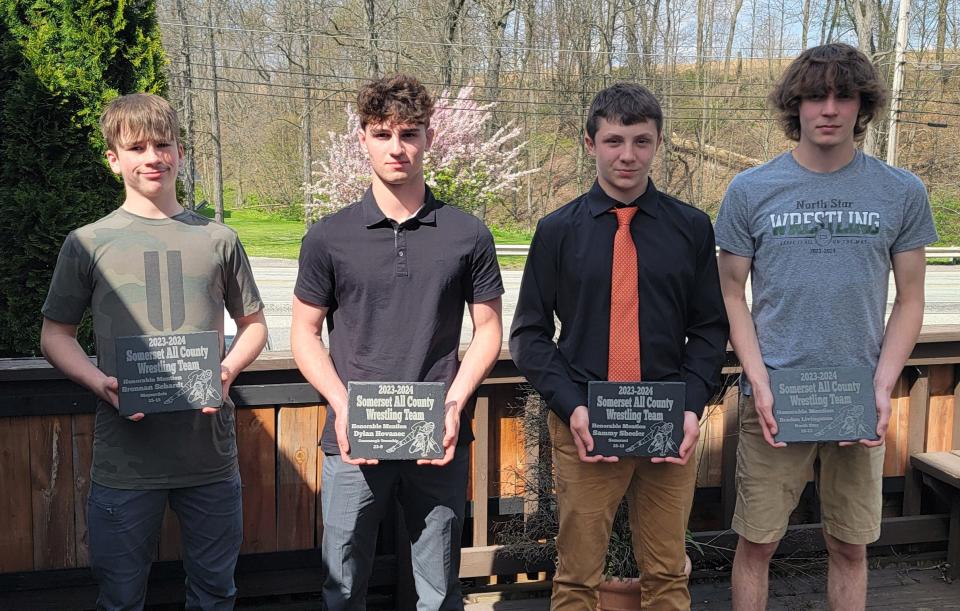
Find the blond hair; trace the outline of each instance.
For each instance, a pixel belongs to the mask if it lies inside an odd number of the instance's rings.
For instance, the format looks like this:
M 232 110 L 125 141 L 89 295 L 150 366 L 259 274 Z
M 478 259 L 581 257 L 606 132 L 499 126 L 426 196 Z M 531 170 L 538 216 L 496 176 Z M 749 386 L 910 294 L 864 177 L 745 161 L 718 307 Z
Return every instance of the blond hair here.
M 136 93 L 117 97 L 109 103 L 100 118 L 100 128 L 109 149 L 116 152 L 118 147 L 126 143 L 142 140 L 162 141 L 178 143 L 180 127 L 177 114 L 168 101 L 157 95 L 145 93 Z

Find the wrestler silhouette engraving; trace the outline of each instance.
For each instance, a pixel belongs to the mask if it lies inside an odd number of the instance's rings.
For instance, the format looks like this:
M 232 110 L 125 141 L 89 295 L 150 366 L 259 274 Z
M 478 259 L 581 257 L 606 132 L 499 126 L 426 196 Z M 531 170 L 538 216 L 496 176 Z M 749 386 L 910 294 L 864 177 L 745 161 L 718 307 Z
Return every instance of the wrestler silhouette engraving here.
M 851 405 L 840 409 L 834 420 L 822 428 L 817 434 L 818 437 L 823 437 L 832 431 L 836 431 L 839 437 L 847 438 L 870 439 L 875 436 L 875 431 L 871 431 L 864 425 L 863 421 L 864 405 Z
M 628 453 L 634 452 L 649 443 L 647 450 L 648 455 L 664 457 L 668 455 L 678 453 L 678 448 L 672 438 L 674 426 L 672 422 L 660 422 L 653 425 L 648 433 L 625 450 Z
M 187 382 L 178 393 L 169 397 L 163 404 L 168 405 L 183 395 L 187 395 L 187 400 L 192 404 L 206 405 L 207 403 L 221 400 L 221 390 L 212 384 L 213 374 L 212 370 L 206 369 L 191 372 L 187 378 Z
M 413 425 L 407 435 L 401 440 L 395 443 L 384 451 L 388 453 L 393 453 L 399 449 L 409 445 L 409 454 L 415 454 L 419 453 L 421 457 L 427 457 L 432 453 L 438 453 L 441 449 L 439 445 L 433 438 L 433 433 L 436 425 L 432 422 L 418 422 Z

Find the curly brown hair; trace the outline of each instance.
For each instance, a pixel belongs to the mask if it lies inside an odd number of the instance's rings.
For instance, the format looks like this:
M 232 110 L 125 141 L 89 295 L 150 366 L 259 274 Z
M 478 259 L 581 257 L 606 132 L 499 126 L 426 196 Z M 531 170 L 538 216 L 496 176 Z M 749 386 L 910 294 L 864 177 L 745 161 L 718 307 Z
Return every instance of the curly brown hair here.
M 361 128 L 365 129 L 368 124 L 390 123 L 397 124 L 421 124 L 428 127 L 434 108 L 434 100 L 420 81 L 411 75 L 397 74 L 371 81 L 360 88 L 357 98 L 357 106 Z
M 863 137 L 870 122 L 883 108 L 887 99 L 886 87 L 870 60 L 858 49 L 844 43 L 832 43 L 807 49 L 789 65 L 775 88 L 768 96 L 768 101 L 775 111 L 786 136 L 791 140 L 800 141 L 799 105 L 804 98 L 825 96 L 830 92 L 844 96 L 859 94 L 860 106 L 853 136 L 858 140 Z

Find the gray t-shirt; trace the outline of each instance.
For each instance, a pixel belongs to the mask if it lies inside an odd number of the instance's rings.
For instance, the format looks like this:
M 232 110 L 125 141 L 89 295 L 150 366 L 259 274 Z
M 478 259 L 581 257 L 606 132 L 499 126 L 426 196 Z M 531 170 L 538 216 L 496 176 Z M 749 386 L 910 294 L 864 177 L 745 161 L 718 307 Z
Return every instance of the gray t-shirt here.
M 256 313 L 263 307 L 246 254 L 234 230 L 189 211 L 164 219 L 141 218 L 120 208 L 95 222 L 71 232 L 63 243 L 42 313 L 48 319 L 67 324 L 79 324 L 87 307 L 91 310 L 99 368 L 108 376 L 116 375 L 115 338 L 124 336 L 219 331 L 222 343 L 224 308 L 235 318 Z M 125 489 L 160 489 L 203 485 L 228 479 L 238 470 L 233 406 L 228 397 L 216 415 L 205 415 L 196 410 L 149 415 L 137 423 L 121 417 L 114 407 L 98 400 L 93 448 L 92 481 L 104 486 Z
M 752 314 L 764 363 L 771 369 L 835 366 L 876 367 L 882 343 L 891 256 L 938 240 L 925 188 L 917 176 L 857 151 L 853 160 L 839 171 L 818 174 L 800 166 L 789 152 L 736 176 L 727 190 L 715 226 L 717 246 L 735 255 L 751 258 Z

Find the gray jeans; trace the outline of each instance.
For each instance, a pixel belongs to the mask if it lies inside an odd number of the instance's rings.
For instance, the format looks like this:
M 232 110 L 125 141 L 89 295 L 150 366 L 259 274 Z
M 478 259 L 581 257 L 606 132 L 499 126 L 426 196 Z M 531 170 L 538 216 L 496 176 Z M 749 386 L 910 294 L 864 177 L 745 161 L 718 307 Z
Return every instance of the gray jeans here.
M 327 455 L 323 461 L 322 488 L 323 531 L 322 552 L 327 574 L 322 588 L 326 611 L 365 611 L 367 586 L 373 565 L 379 522 L 395 507 L 394 498 L 399 500 L 410 537 L 414 580 L 418 597 L 417 611 L 460 611 L 464 609 L 459 579 L 460 542 L 465 510 L 469 446 L 458 446 L 453 461 L 442 467 L 426 465 L 419 466 L 413 461 L 381 461 L 378 465 L 360 467 L 343 463 L 339 455 Z
M 237 591 L 234 582 L 234 572 L 242 538 L 241 478 L 237 473 L 230 480 L 201 486 L 174 489 L 146 490 L 113 489 L 92 483 L 88 504 L 88 524 L 91 567 L 100 589 L 96 608 L 101 611 L 130 611 L 143 609 L 150 567 L 155 554 L 165 508 L 168 502 L 180 521 L 182 554 L 186 578 L 185 608 L 189 610 L 220 611 L 233 609 Z

